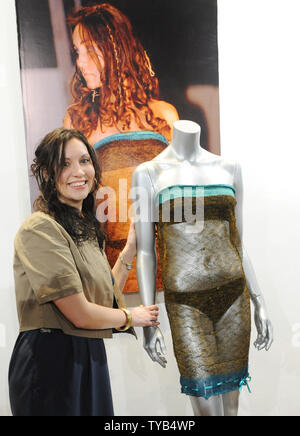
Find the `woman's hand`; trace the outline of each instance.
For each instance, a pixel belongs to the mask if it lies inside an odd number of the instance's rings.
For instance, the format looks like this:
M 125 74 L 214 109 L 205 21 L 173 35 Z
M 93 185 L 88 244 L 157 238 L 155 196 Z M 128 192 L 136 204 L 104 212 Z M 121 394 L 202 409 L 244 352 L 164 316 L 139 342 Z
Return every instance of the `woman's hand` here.
M 159 309 L 157 305 L 152 305 L 150 306 L 142 306 L 136 307 L 130 310 L 132 317 L 132 326 L 136 327 L 157 326 L 160 324 L 157 320 L 159 312 Z

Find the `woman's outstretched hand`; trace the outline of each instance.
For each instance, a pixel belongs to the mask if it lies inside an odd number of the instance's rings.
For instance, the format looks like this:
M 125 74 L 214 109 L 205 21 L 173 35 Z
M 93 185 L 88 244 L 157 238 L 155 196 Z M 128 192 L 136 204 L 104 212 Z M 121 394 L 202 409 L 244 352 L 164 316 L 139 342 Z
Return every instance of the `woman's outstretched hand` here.
M 158 319 L 159 309 L 157 305 L 145 306 L 141 305 L 130 310 L 132 317 L 132 326 L 136 327 L 157 326 L 160 324 L 157 320 Z

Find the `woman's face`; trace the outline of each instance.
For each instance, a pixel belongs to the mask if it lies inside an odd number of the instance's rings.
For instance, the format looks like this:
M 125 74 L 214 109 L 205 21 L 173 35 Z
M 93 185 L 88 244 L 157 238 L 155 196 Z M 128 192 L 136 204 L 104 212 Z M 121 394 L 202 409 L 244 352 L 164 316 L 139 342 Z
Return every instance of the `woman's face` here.
M 93 189 L 95 180 L 95 170 L 91 158 L 85 145 L 83 142 L 76 138 L 73 138 L 67 142 L 65 146 L 65 158 L 64 167 L 56 186 L 58 194 L 58 198 L 61 202 L 77 208 L 81 210 L 83 201 Z
M 78 25 L 74 28 L 73 37 L 73 45 L 77 55 L 77 66 L 81 72 L 81 73 L 84 78 L 89 89 L 95 89 L 101 86 L 101 81 L 99 68 L 96 64 L 93 58 L 93 54 L 97 56 L 101 70 L 105 69 L 104 68 L 104 61 L 103 56 L 101 52 L 94 42 L 92 45 L 90 41 L 85 41 L 83 38 L 84 32 L 80 31 L 83 29 Z

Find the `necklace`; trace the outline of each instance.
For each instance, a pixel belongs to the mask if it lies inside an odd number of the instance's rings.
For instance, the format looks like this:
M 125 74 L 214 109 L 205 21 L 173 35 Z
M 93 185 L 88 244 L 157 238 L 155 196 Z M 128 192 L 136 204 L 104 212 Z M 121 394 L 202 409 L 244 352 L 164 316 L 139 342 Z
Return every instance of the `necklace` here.
M 97 90 L 92 90 L 92 103 L 96 102 L 95 101 L 95 97 L 96 97 L 100 96 L 100 92 L 95 91 Z

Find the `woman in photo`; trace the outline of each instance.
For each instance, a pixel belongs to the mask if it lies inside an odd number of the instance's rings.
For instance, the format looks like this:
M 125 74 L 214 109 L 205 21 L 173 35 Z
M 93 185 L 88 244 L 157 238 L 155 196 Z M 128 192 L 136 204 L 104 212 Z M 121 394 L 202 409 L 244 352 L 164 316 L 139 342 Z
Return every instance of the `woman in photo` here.
M 68 19 L 71 26 L 76 66 L 76 70 L 72 82 L 73 103 L 68 107 L 64 120 L 64 127 L 75 128 L 83 132 L 95 149 L 102 166 L 102 184 L 115 190 L 117 202 L 117 213 L 119 209 L 119 185 L 121 179 L 127 190 L 122 197 L 128 195 L 133 170 L 138 164 L 152 159 L 166 147 L 172 136 L 172 125 L 178 118 L 177 110 L 171 104 L 159 99 L 159 85 L 148 55 L 140 42 L 134 35 L 131 24 L 124 14 L 109 4 L 102 4 L 81 8 Z M 129 224 L 128 220 L 124 222 L 106 222 L 106 228 L 109 238 L 107 249 L 108 260 L 112 266 L 125 245 Z M 135 272 L 131 271 L 126 287 L 126 291 L 137 291 Z
M 157 325 L 158 309 L 157 305 L 136 307 L 128 311 L 121 295 L 136 249 L 135 231 L 132 224 L 124 249 L 111 271 L 104 251 L 105 235 L 95 216 L 95 191 L 101 181 L 99 164 L 95 152 L 83 134 L 75 130 L 57 129 L 45 137 L 36 151 L 32 170 L 40 189 L 40 195 L 34 203 L 35 211 L 22 225 L 15 238 L 14 275 L 20 331 L 11 359 L 9 373 L 9 382 L 11 409 L 14 416 L 91 416 L 114 415 L 110 384 L 103 338 L 111 338 L 113 329 L 135 333 L 132 327 Z

